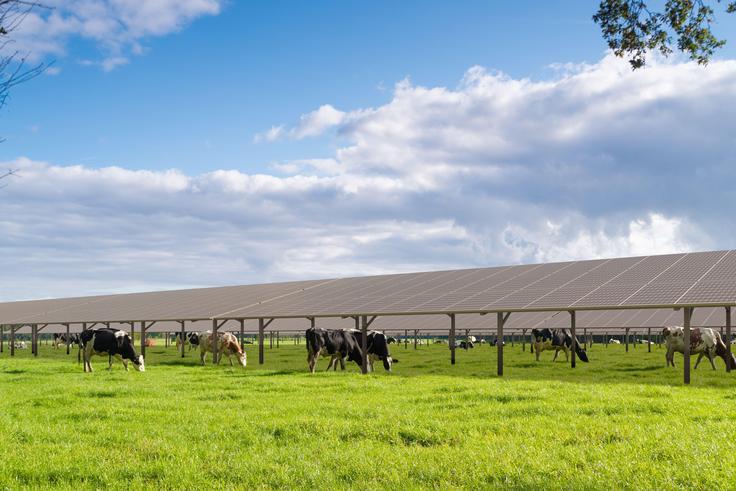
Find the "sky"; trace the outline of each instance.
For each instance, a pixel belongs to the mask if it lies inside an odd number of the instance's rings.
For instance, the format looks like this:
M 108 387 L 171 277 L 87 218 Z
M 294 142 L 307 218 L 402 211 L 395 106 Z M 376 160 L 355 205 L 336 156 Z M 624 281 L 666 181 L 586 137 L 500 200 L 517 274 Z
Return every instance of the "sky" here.
M 28 16 L 17 33 L 14 48 L 27 55 L 30 63 L 53 63 L 44 75 L 14 88 L 0 115 L 0 169 L 19 170 L 0 192 L 0 300 L 11 300 L 384 273 L 730 248 L 736 248 L 732 212 L 736 146 L 736 18 L 719 17 L 716 33 L 732 40 L 706 68 L 679 57 L 650 59 L 649 67 L 632 73 L 626 62 L 611 55 L 591 18 L 598 1 L 452 2 L 147 0 L 53 0 L 50 8 Z

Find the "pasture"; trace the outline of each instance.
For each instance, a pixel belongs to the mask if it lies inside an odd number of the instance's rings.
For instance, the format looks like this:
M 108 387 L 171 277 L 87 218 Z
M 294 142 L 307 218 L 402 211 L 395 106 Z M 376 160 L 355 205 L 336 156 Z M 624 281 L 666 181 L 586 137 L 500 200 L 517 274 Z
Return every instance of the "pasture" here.
M 266 365 L 257 365 L 257 348 L 247 344 L 248 368 L 198 366 L 198 352 L 192 351 L 182 360 L 173 348 L 148 348 L 146 373 L 124 372 L 119 363 L 108 373 L 106 357 L 93 358 L 94 374 L 84 374 L 75 357 L 42 344 L 40 357 L 32 360 L 28 350 L 20 350 L 12 360 L 6 351 L 0 357 L 0 488 L 251 489 L 263 488 L 358 489 L 413 489 L 424 488 L 599 489 L 732 488 L 736 480 L 736 374 L 726 375 L 721 359 L 714 373 L 705 361 L 695 372 L 691 387 L 682 386 L 681 355 L 676 355 L 677 369 L 665 368 L 664 348 L 640 346 L 625 354 L 623 346 L 594 345 L 588 352 L 592 362 L 571 370 L 564 360 L 551 363 L 552 353 L 544 352 L 540 364 L 518 346 L 505 348 L 505 378 L 495 377 L 495 349 L 485 345 L 457 353 L 457 365 L 450 366 L 447 345 L 421 346 L 418 350 L 392 345 L 392 354 L 401 361 L 390 375 L 381 370 L 364 377 L 353 363 L 346 372 L 323 372 L 327 360 L 321 360 L 318 374 L 306 373 L 306 346 L 282 342 L 281 348 L 266 349 Z

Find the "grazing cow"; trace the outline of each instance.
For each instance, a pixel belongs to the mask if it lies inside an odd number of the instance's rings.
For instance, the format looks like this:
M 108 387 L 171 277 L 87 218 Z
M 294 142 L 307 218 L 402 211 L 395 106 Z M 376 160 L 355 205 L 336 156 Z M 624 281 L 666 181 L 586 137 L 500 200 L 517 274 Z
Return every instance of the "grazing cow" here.
M 713 369 L 715 370 L 714 357 L 717 356 L 721 357 L 726 365 L 732 369 L 736 369 L 736 356 L 732 353 L 730 357 L 728 355 L 727 347 L 720 336 L 719 332 L 713 329 L 707 328 L 692 328 L 690 331 L 690 354 L 699 353 L 694 369 L 696 369 L 703 357 L 707 356 Z M 671 327 L 665 327 L 662 332 L 667 348 L 666 355 L 666 362 L 667 366 L 674 366 L 674 352 L 684 353 L 684 328 L 679 326 L 673 326 Z
M 189 345 L 189 352 L 195 346 L 199 346 L 199 334 L 195 332 L 186 332 L 188 333 L 183 333 L 184 337 L 184 343 Z M 182 336 L 182 332 L 176 332 L 174 335 L 176 340 L 176 344 L 177 350 L 181 350 Z
M 463 349 L 466 350 L 474 348 L 474 343 L 473 341 L 461 340 L 456 340 L 455 343 L 455 347 L 458 348 L 458 347 Z
M 144 360 L 142 355 L 138 356 L 136 352 L 130 337 L 125 331 L 109 328 L 85 330 L 80 336 L 80 349 L 83 354 L 84 360 L 84 372 L 92 372 L 90 360 L 93 355 L 103 355 L 107 354 L 109 358 L 109 365 L 108 370 L 111 370 L 113 357 L 122 362 L 127 372 L 128 368 L 128 360 L 132 361 L 138 368 L 141 372 L 145 371 Z
M 392 358 L 389 349 L 387 339 L 384 333 L 371 330 L 367 332 L 368 371 L 373 371 L 373 365 L 376 360 L 381 360 L 385 369 L 390 372 L 392 368 L 393 363 L 398 363 L 397 359 Z M 354 335 L 359 347 L 362 347 L 362 343 L 363 335 L 361 330 L 352 329 L 348 331 Z
M 230 362 L 231 366 L 234 366 L 232 359 L 232 355 L 236 355 L 240 365 L 245 368 L 247 364 L 247 357 L 245 352 L 240 346 L 236 337 L 230 333 L 218 331 L 218 359 L 212 362 L 219 364 L 223 353 L 227 356 Z M 212 331 L 207 331 L 198 335 L 198 340 L 200 348 L 200 356 L 201 364 L 205 366 L 205 359 L 207 352 L 212 352 Z
M 497 346 L 498 342 L 498 338 L 496 338 L 492 340 L 491 339 L 490 344 L 492 346 Z M 505 341 L 502 341 L 502 345 L 505 346 Z
M 331 357 L 327 370 L 336 369 L 337 362 L 340 361 L 341 369 L 345 370 L 345 360 L 351 361 L 355 362 L 358 366 L 362 365 L 362 355 L 360 346 L 356 338 L 351 331 L 343 330 L 328 330 L 320 328 L 308 328 L 305 333 L 308 355 L 307 359 L 309 368 L 311 373 L 315 373 L 317 361 L 321 357 Z
M 575 352 L 581 361 L 585 362 L 589 361 L 586 351 L 580 344 L 578 340 L 572 338 L 566 329 L 546 329 L 532 329 L 532 343 L 533 351 L 536 355 L 536 360 L 539 361 L 540 352 L 547 350 L 555 350 L 553 361 L 555 361 L 560 350 L 564 352 L 567 360 L 569 360 L 569 350 L 573 348 L 573 341 Z
M 609 338 L 609 343 L 612 344 L 621 344 L 621 342 L 620 340 L 611 338 L 610 340 Z
M 26 349 L 26 343 L 23 341 L 15 341 L 14 348 L 17 349 Z
M 387 344 L 393 344 L 391 343 L 398 344 L 399 342 L 399 341 L 397 337 L 387 337 Z
M 69 338 L 67 340 L 67 335 L 62 333 L 53 333 L 53 339 L 52 346 L 57 350 L 61 344 L 70 346 L 73 345 L 77 345 L 80 343 L 78 334 L 69 334 Z

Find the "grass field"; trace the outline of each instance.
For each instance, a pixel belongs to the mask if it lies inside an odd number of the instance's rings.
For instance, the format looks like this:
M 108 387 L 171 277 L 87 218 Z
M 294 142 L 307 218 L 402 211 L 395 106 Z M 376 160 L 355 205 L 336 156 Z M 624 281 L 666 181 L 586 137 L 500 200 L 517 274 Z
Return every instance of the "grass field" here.
M 198 366 L 194 350 L 183 361 L 172 348 L 149 348 L 146 373 L 124 372 L 119 363 L 108 373 L 106 358 L 93 358 L 94 374 L 85 374 L 72 356 L 42 345 L 40 358 L 32 360 L 27 349 L 11 360 L 6 350 L 0 358 L 0 488 L 45 487 L 83 488 L 242 489 L 266 488 L 357 489 L 453 488 L 584 489 L 733 489 L 736 485 L 736 373 L 727 376 L 720 359 L 717 372 L 700 365 L 690 387 L 682 387 L 681 356 L 676 356 L 677 369 L 664 368 L 664 349 L 639 347 L 625 354 L 623 347 L 596 345 L 588 352 L 592 362 L 572 370 L 563 362 L 552 363 L 549 351 L 538 364 L 518 346 L 505 348 L 506 377 L 495 378 L 495 348 L 484 346 L 458 353 L 458 364 L 450 367 L 447 346 L 395 347 L 392 352 L 400 361 L 393 374 L 377 373 L 362 377 L 354 364 L 347 372 L 307 374 L 305 346 L 285 343 L 278 349 L 266 349 L 266 365 L 258 367 L 256 349 L 248 344 L 249 368 Z

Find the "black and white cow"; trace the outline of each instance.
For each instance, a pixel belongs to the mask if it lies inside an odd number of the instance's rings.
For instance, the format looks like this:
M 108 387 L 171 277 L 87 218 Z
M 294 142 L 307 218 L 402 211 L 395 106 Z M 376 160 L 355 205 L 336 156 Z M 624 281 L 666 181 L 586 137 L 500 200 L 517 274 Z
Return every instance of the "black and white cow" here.
M 75 333 L 69 335 L 68 339 L 66 333 L 53 333 L 53 340 L 52 344 L 55 349 L 58 349 L 60 345 L 65 345 L 69 346 L 74 345 L 79 345 L 79 335 Z
M 125 331 L 108 328 L 86 330 L 80 335 L 81 351 L 83 353 L 84 367 L 84 372 L 92 371 L 90 360 L 93 355 L 108 355 L 109 359 L 109 365 L 108 370 L 111 370 L 113 357 L 122 362 L 127 372 L 128 368 L 128 360 L 132 361 L 138 368 L 141 372 L 145 371 L 144 360 L 142 355 L 138 356 L 129 335 Z
M 464 350 L 466 350 L 474 348 L 474 342 L 470 340 L 455 340 L 455 346 L 456 348 L 460 348 Z
M 318 328 L 308 328 L 305 334 L 308 353 L 307 359 L 310 372 L 315 373 L 317 361 L 321 357 L 331 357 L 327 371 L 331 368 L 336 369 L 336 365 L 339 360 L 342 369 L 345 370 L 345 360 L 351 361 L 355 362 L 358 366 L 362 366 L 362 355 L 360 346 L 356 338 L 351 331 L 341 330 L 329 330 Z
M 187 332 L 183 333 L 180 331 L 174 333 L 175 338 L 177 350 L 181 350 L 182 337 L 182 333 L 184 338 L 184 343 L 189 345 L 189 351 L 191 351 L 193 347 L 199 345 L 199 334 L 196 332 Z
M 536 355 L 536 360 L 539 361 L 540 352 L 547 350 L 555 350 L 555 355 L 552 361 L 555 361 L 560 350 L 564 352 L 567 360 L 569 360 L 569 350 L 572 349 L 573 339 L 566 329 L 532 329 L 532 350 Z M 575 353 L 582 362 L 589 362 L 586 352 L 577 339 L 574 339 L 574 345 Z
M 384 333 L 372 330 L 367 332 L 368 371 L 373 371 L 373 365 L 376 360 L 382 360 L 385 370 L 391 371 L 393 363 L 398 363 L 397 359 L 392 358 L 389 349 L 387 338 Z M 361 330 L 353 329 L 348 331 L 354 335 L 359 347 L 362 347 L 362 343 L 363 335 Z

